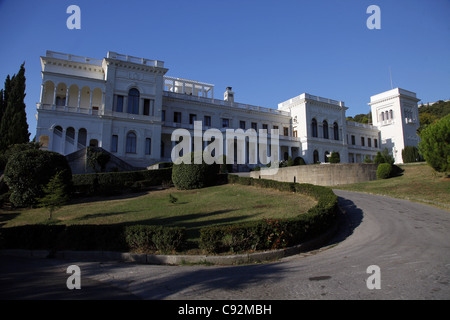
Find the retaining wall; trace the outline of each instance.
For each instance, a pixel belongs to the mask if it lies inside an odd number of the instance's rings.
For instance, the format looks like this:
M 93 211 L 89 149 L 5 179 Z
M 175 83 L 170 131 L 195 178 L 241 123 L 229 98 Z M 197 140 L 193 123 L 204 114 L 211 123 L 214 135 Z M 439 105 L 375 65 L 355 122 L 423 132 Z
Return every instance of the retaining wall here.
M 289 182 L 306 183 L 324 186 L 334 186 L 343 184 L 347 184 L 377 180 L 376 176 L 377 164 L 354 163 L 352 164 L 328 164 L 306 165 L 287 167 L 275 169 L 263 169 L 260 171 L 254 171 L 250 172 L 250 177 L 255 178 L 270 179 L 278 181 Z

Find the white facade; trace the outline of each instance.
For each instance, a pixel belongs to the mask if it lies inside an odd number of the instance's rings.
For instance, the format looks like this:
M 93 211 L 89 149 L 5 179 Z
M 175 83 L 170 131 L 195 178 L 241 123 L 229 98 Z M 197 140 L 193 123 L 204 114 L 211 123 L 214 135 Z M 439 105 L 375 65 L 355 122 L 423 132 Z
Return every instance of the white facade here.
M 346 121 L 346 108 L 343 102 L 315 96 L 305 93 L 279 104 L 277 109 L 249 105 L 235 102 L 235 95 L 230 86 L 225 90 L 224 100 L 214 99 L 214 85 L 203 82 L 165 76 L 168 69 L 164 68 L 164 62 L 122 55 L 114 52 L 108 52 L 107 57 L 101 60 L 48 51 L 45 57 L 41 57 L 42 71 L 41 100 L 37 103 L 37 138 L 46 148 L 66 155 L 90 145 L 101 147 L 134 166 L 145 167 L 160 161 L 170 161 L 171 151 L 175 145 L 171 138 L 172 132 L 177 128 L 183 128 L 193 132 L 195 121 L 201 121 L 203 130 L 217 128 L 223 132 L 226 128 L 241 129 L 279 129 L 279 160 L 301 156 L 307 163 L 326 162 L 331 152 L 338 152 L 342 162 L 363 162 L 365 156 L 373 159 L 377 152 L 386 147 L 392 152 L 397 162 L 402 162 L 401 151 L 406 145 L 417 145 L 418 141 L 415 132 L 418 126 L 417 100 L 414 93 L 401 89 L 396 89 L 371 97 L 373 125 L 367 125 Z M 383 118 L 387 111 L 390 122 Z M 248 159 L 248 142 L 245 151 Z

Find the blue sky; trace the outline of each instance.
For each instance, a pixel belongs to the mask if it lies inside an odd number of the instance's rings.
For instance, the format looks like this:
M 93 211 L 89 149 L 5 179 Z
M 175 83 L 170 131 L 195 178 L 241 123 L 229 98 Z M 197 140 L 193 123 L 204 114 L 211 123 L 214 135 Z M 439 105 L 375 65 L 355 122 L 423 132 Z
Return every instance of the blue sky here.
M 391 89 L 389 70 L 391 70 L 393 86 L 414 91 L 424 103 L 450 98 L 450 0 L 319 0 L 313 1 L 295 0 L 230 0 L 112 1 L 44 0 L 38 1 L 0 0 L 0 81 L 2 85 L 7 75 L 16 73 L 25 60 L 27 83 L 26 105 L 31 137 L 35 137 L 36 123 L 36 103 L 39 99 L 41 79 L 40 57 L 48 50 L 101 59 L 110 51 L 164 61 L 169 75 L 215 84 L 215 98 L 222 99 L 226 86 L 232 86 L 238 102 L 274 108 L 281 102 L 305 92 L 344 102 L 349 109 L 347 115 L 369 112 L 370 96 Z M 66 28 L 67 7 L 74 4 L 81 8 L 81 30 L 70 30 Z M 381 12 L 381 30 L 369 30 L 365 24 L 370 15 L 365 12 L 369 5 L 379 5 Z

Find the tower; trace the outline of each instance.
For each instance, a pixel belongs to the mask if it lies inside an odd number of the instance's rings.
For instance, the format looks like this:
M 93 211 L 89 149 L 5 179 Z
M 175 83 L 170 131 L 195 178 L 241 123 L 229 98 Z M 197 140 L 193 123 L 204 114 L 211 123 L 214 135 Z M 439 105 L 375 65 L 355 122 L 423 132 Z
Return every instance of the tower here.
M 373 125 L 379 127 L 381 138 L 381 149 L 387 148 L 389 152 L 394 158 L 396 163 L 403 163 L 402 154 L 402 150 L 407 146 L 417 146 L 419 141 L 417 131 L 419 124 L 418 108 L 417 103 L 421 99 L 416 99 L 416 93 L 399 88 L 396 88 L 370 97 L 370 102 Z

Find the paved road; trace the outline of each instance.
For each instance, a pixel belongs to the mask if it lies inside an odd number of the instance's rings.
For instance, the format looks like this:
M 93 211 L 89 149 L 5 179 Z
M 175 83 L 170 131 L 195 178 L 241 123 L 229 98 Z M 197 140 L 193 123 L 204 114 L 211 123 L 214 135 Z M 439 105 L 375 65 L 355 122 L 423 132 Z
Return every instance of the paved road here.
M 335 190 L 341 205 L 346 211 L 343 227 L 330 245 L 315 252 L 286 258 L 279 262 L 255 265 L 228 267 L 214 266 L 170 266 L 138 265 L 126 263 L 96 263 L 49 260 L 32 261 L 28 265 L 18 258 L 0 258 L 0 298 L 55 298 L 62 299 L 83 298 L 83 293 L 92 298 L 145 299 L 357 299 L 450 299 L 450 212 L 403 200 L 351 192 Z M 82 287 L 76 294 L 66 289 L 65 282 L 68 276 L 65 272 L 69 264 L 76 264 L 81 267 Z M 368 289 L 366 281 L 373 274 L 366 271 L 371 264 L 380 267 L 380 289 Z M 30 280 L 29 268 L 37 269 L 42 279 L 31 281 L 31 285 L 25 286 L 24 281 Z

